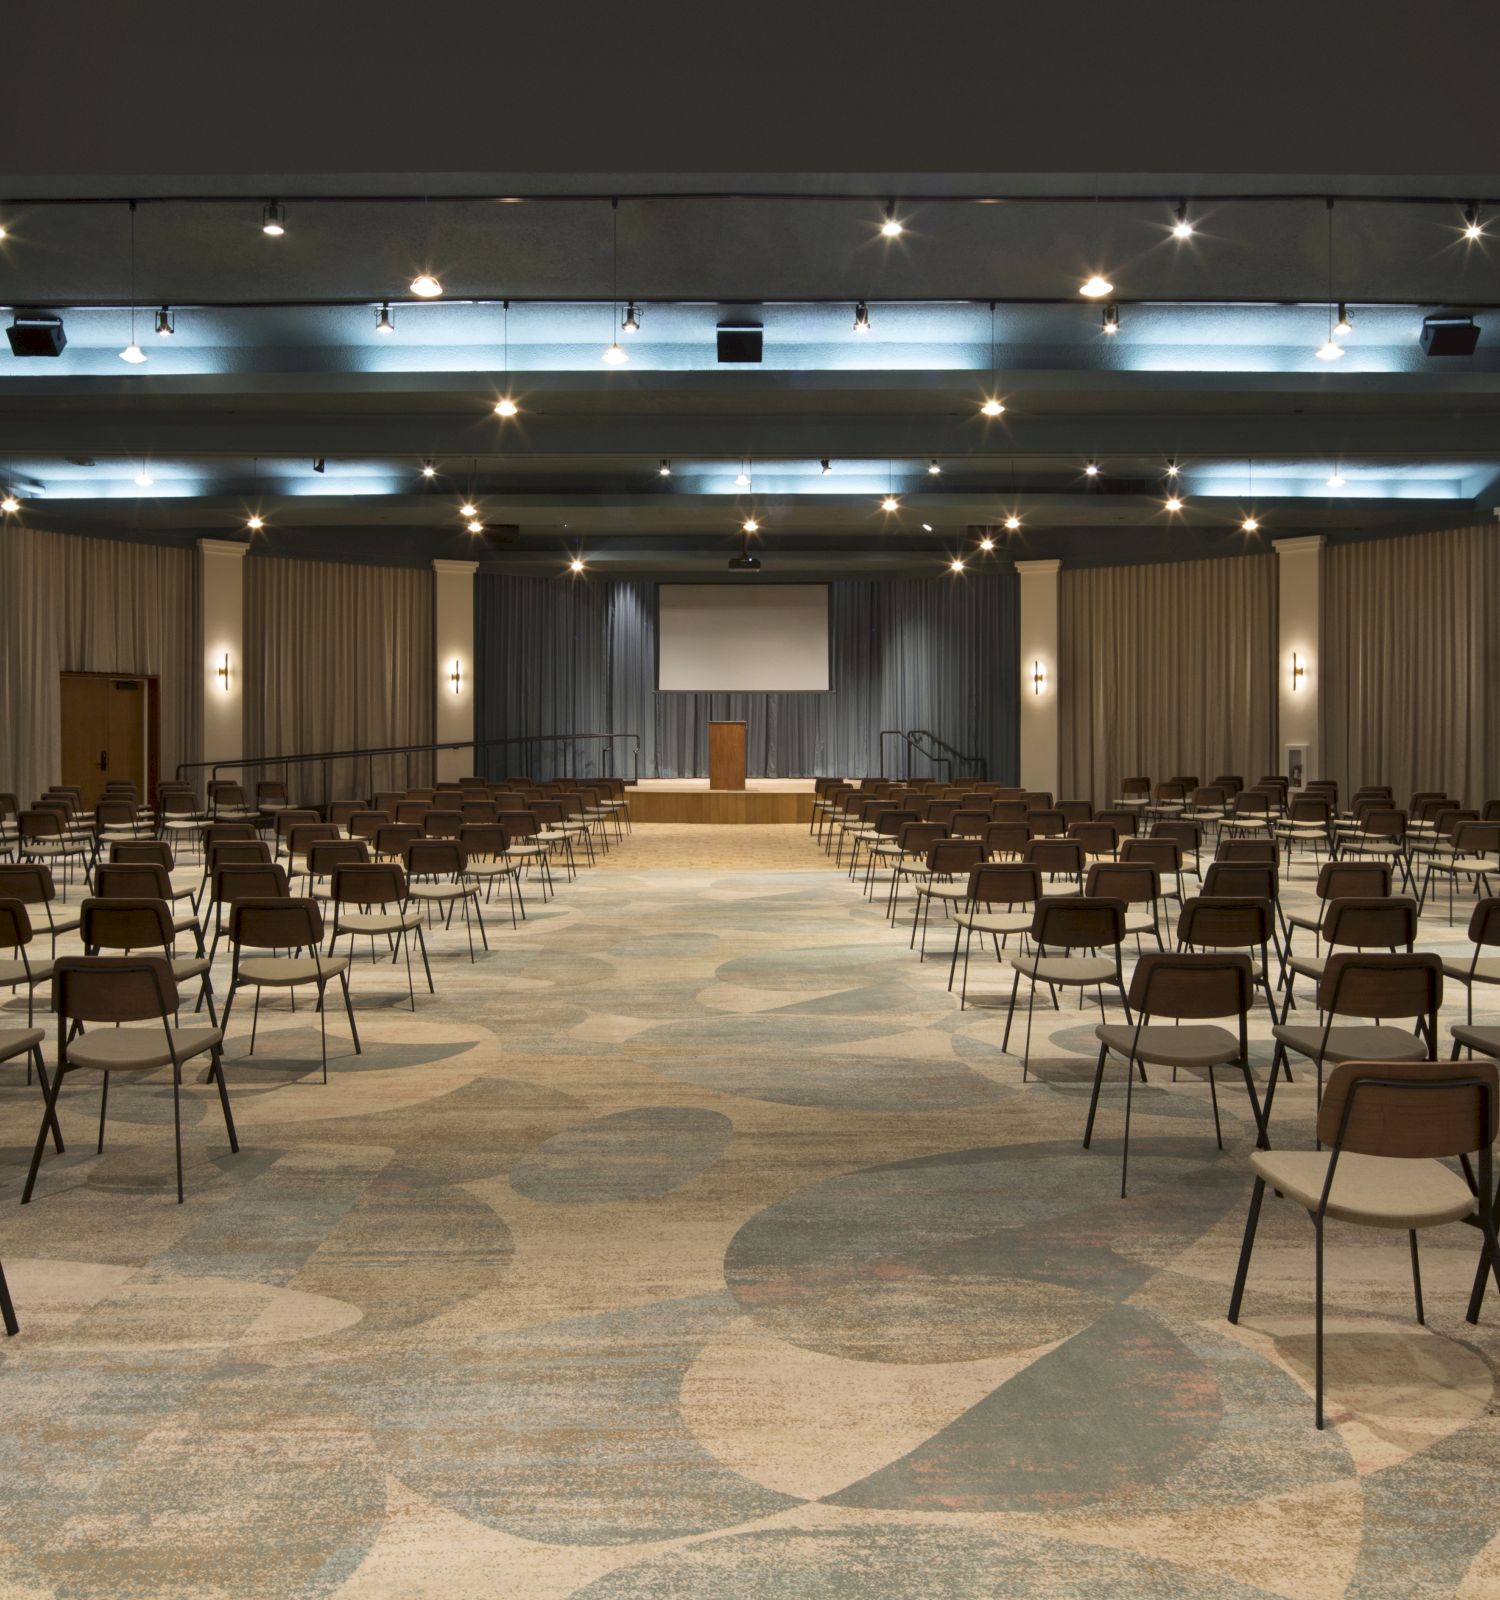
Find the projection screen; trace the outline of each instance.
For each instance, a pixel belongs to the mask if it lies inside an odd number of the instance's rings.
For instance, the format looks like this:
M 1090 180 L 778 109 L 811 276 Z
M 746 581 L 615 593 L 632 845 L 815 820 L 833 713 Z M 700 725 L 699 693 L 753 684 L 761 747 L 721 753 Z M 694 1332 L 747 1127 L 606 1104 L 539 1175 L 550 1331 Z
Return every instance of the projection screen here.
M 658 589 L 657 686 L 660 691 L 717 692 L 826 692 L 830 690 L 829 593 L 827 584 L 783 584 L 751 589 L 735 585 L 661 584 Z

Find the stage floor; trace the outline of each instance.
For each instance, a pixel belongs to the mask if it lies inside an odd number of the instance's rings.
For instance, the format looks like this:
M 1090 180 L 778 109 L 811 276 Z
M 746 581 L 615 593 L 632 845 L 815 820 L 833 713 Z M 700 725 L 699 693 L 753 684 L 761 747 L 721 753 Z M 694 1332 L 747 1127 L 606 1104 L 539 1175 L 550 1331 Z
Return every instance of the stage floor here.
M 755 824 L 809 822 L 815 780 L 811 778 L 748 778 L 745 790 L 711 790 L 706 778 L 642 780 L 627 790 L 633 819 L 647 822 Z

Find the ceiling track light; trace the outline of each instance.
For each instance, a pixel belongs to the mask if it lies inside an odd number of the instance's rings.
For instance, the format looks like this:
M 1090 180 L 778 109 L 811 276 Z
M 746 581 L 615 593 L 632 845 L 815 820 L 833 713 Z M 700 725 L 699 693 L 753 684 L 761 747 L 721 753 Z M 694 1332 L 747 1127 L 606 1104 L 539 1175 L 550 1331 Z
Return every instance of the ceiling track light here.
M 508 395 L 497 400 L 493 408 L 495 415 L 507 419 L 515 417 L 519 411 L 519 405 Z
M 1464 237 L 1472 242 L 1485 236 L 1480 206 L 1477 201 L 1473 201 L 1464 209 Z
M 1241 522 L 1240 527 L 1243 532 L 1253 534 L 1260 530 L 1260 523 L 1253 510 L 1253 459 L 1247 458 L 1247 500 L 1251 503 L 1251 508 Z
M 1334 200 L 1330 198 L 1326 201 L 1327 219 L 1327 286 L 1329 313 L 1329 331 L 1327 339 L 1315 352 L 1318 360 L 1331 361 L 1341 358 L 1345 352 L 1335 338 L 1336 329 L 1333 308 L 1333 253 L 1334 247 L 1333 234 Z M 1342 307 L 1339 315 L 1342 322 Z
M 1097 478 L 1100 474 L 1100 468 L 1097 462 L 1091 459 L 1086 464 L 1084 468 L 1084 475 L 1091 479 Z
M 868 307 L 864 300 L 856 303 L 853 325 L 853 331 L 858 334 L 868 334 L 871 330 L 871 322 Z
M 285 211 L 280 202 L 272 200 L 263 206 L 261 230 L 263 234 L 272 237 L 282 237 L 285 233 Z
M 1166 465 L 1165 469 L 1166 475 L 1170 478 L 1176 478 L 1180 473 L 1180 468 L 1178 464 L 1175 460 L 1169 460 Z
M 883 512 L 890 513 L 894 513 L 900 509 L 900 504 L 896 497 L 892 494 L 887 494 L 882 500 L 880 504 L 880 508 Z
M 669 459 L 663 458 L 660 462 L 658 470 L 658 476 L 662 478 L 668 478 L 672 476 L 672 467 Z
M 581 557 L 575 556 L 569 561 L 569 569 L 572 573 L 577 574 L 584 572 L 586 564 Z
M 175 332 L 173 314 L 168 306 L 163 305 L 157 312 L 155 320 L 155 333 L 162 337 L 172 337 Z
M 458 508 L 458 513 L 461 518 L 468 519 L 473 519 L 477 514 L 477 508 L 472 502 L 467 501 Z
M 627 305 L 625 313 L 621 323 L 622 331 L 629 333 L 635 333 L 639 331 L 640 325 L 640 319 L 635 303 L 631 300 Z
M 1101 318 L 1101 325 L 1102 331 L 1105 335 L 1116 336 L 1120 331 L 1120 312 L 1118 306 L 1112 303 L 1102 307 Z
M 1346 302 L 1339 301 L 1338 305 L 1337 318 L 1333 328 L 1333 334 L 1345 338 L 1353 332 L 1353 325 L 1348 313 Z
M 484 530 L 484 523 L 476 517 L 467 523 L 467 531 L 472 534 L 481 534 Z
M 382 303 L 379 309 L 376 325 L 376 334 L 389 335 L 395 332 L 394 324 L 389 303 Z
M 994 418 L 1003 414 L 1005 407 L 998 397 L 996 325 L 996 302 L 992 299 L 989 303 L 990 323 L 991 365 L 991 391 L 980 406 L 980 414 L 987 418 Z
M 895 203 L 893 199 L 886 205 L 880 230 L 881 235 L 887 238 L 899 237 L 904 232 L 903 225 L 895 213 Z
M 1195 231 L 1194 226 L 1188 215 L 1187 201 L 1183 201 L 1176 207 L 1174 224 L 1171 231 L 1173 236 L 1181 241 L 1192 237 Z
M 939 462 L 934 458 L 929 463 L 927 470 L 928 476 L 937 476 L 942 474 L 942 468 Z
M 965 563 L 961 557 L 956 556 L 949 563 L 950 569 L 954 574 L 961 573 L 965 568 Z
M 1332 489 L 1340 489 L 1346 486 L 1346 480 L 1339 470 L 1336 468 L 1326 481 L 1326 486 Z
M 820 458 L 820 476 L 830 476 L 833 470 L 829 458 Z
M 424 479 L 433 479 L 437 474 L 437 469 L 435 463 L 429 460 L 424 462 L 421 468 L 421 474 Z
M 144 489 L 150 487 L 154 484 L 154 480 L 147 466 L 143 463 L 134 480 L 137 487 Z

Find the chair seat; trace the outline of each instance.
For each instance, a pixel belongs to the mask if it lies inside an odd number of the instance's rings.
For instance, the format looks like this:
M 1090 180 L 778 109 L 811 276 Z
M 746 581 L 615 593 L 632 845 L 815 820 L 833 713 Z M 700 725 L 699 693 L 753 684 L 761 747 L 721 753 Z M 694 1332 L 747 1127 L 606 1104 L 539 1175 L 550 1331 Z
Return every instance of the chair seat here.
M 1326 1214 L 1329 1218 L 1383 1228 L 1407 1230 L 1456 1221 L 1474 1212 L 1475 1200 L 1464 1179 L 1437 1160 L 1395 1158 L 1347 1153 L 1339 1155 Z M 1272 1187 L 1312 1211 L 1320 1204 L 1331 1152 L 1259 1150 L 1252 1153 L 1251 1166 Z
M 1158 926 L 1157 919 L 1148 912 L 1131 912 L 1127 910 L 1125 925 L 1125 934 L 1151 933 L 1156 931 Z
M 262 986 L 292 986 L 334 978 L 347 970 L 350 961 L 345 957 L 255 956 L 241 959 L 237 968 L 240 980 Z
M 1472 975 L 1473 981 L 1492 983 L 1500 983 L 1500 957 L 1483 957 L 1473 964 L 1472 974 L 1470 962 L 1445 960 L 1442 965 L 1445 976 L 1463 982 L 1469 982 Z
M 39 983 L 51 976 L 53 963 L 49 961 L 33 961 L 30 966 L 29 979 L 26 967 L 20 960 L 0 960 L 0 985 L 11 985 L 29 982 L 33 984 Z
M 1372 1024 L 1336 1026 L 1329 1030 L 1327 1044 L 1323 1045 L 1323 1029 L 1316 1026 L 1277 1026 L 1273 1028 L 1273 1037 L 1289 1049 L 1315 1060 L 1321 1051 L 1323 1062 L 1331 1064 L 1354 1060 L 1420 1061 L 1426 1059 L 1427 1053 L 1423 1042 L 1408 1031 L 1392 1026 Z
M 1039 982 L 1065 985 L 1086 986 L 1106 981 L 1116 981 L 1116 969 L 1114 961 L 1105 957 L 1083 956 L 1028 956 L 1009 956 L 1008 963 L 1014 970 Z
M 73 1040 L 66 1048 L 67 1067 L 107 1071 L 126 1070 L 150 1070 L 171 1064 L 172 1058 L 165 1039 L 169 1033 L 180 1063 L 208 1051 L 221 1044 L 222 1034 L 216 1028 L 176 1028 L 165 1030 L 154 1024 L 119 1028 L 99 1027 Z
M 170 963 L 175 981 L 180 982 L 200 977 L 210 972 L 212 964 L 207 957 L 186 957 L 184 958 L 173 958 Z
M 1481 1054 L 1500 1059 L 1500 1027 L 1483 1027 L 1470 1024 L 1453 1024 L 1450 1029 L 1451 1036 L 1460 1044 Z
M 1150 1025 L 1141 1028 L 1137 1042 L 1136 1030 L 1132 1026 L 1099 1024 L 1094 1030 L 1096 1036 L 1106 1047 L 1122 1056 L 1133 1057 L 1148 1064 L 1187 1068 L 1207 1068 L 1214 1065 L 1236 1063 L 1240 1060 L 1239 1040 L 1224 1027 L 1210 1024 L 1180 1026 Z
M 480 878 L 491 878 L 499 876 L 515 876 L 519 869 L 519 864 L 500 860 L 476 861 L 471 860 L 465 869 L 468 876 Z
M 962 882 L 928 882 L 917 884 L 917 890 L 919 894 L 960 903 L 966 900 L 968 895 L 967 885 Z
M 955 919 L 958 926 L 978 932 L 1005 935 L 1028 931 L 1033 921 L 1032 912 L 1028 909 L 1014 912 L 981 912 L 960 914 Z
M 1491 858 L 1481 857 L 1457 857 L 1445 863 L 1434 863 L 1434 870 L 1443 870 L 1472 875 L 1500 875 L 1500 864 Z
M 420 913 L 408 910 L 404 912 L 355 912 L 341 913 L 338 922 L 338 931 L 341 936 L 346 933 L 371 935 L 389 933 L 395 933 L 420 927 L 422 920 Z
M 44 1040 L 44 1030 L 35 1028 L 21 1029 L 0 1029 L 0 1063 L 16 1056 L 21 1055 L 42 1044 Z
M 1082 888 L 1076 880 L 1065 878 L 1056 880 L 1045 880 L 1042 885 L 1043 896 L 1064 897 L 1081 896 Z
M 409 896 L 413 899 L 419 899 L 430 902 L 442 902 L 474 896 L 478 892 L 472 884 L 450 882 L 410 884 L 408 888 Z

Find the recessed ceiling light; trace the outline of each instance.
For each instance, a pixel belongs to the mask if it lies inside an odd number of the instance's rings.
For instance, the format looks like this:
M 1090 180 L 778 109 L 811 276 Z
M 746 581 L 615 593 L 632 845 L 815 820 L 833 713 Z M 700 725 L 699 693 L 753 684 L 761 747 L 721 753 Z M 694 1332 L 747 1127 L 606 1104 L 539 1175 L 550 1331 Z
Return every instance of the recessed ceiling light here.
M 477 509 L 473 503 L 466 502 L 459 507 L 459 515 L 463 518 L 474 518 L 477 514 Z
M 1005 408 L 1002 402 L 993 397 L 989 397 L 983 403 L 980 408 L 981 415 L 988 417 L 996 417 L 1004 413 Z
M 927 471 L 929 475 L 933 476 L 940 475 L 942 471 L 942 467 L 936 459 L 930 461 Z
M 388 303 L 383 303 L 379 310 L 376 326 L 376 333 L 384 335 L 389 335 L 395 332 L 394 324 Z
M 871 330 L 871 324 L 869 311 L 865 302 L 862 301 L 856 304 L 853 329 L 857 334 L 868 334 Z
M 921 526 L 923 531 L 930 533 L 933 531 L 932 525 L 925 522 L 921 524 Z
M 1088 278 L 1079 288 L 1079 294 L 1089 298 L 1102 298 L 1114 292 L 1114 286 L 1110 281 L 1101 275 L 1096 273 Z
M 753 534 L 759 531 L 759 522 L 753 516 L 744 520 L 742 524 L 742 531 L 747 534 Z
M 1113 336 L 1118 334 L 1120 330 L 1120 314 L 1118 306 L 1110 304 L 1102 308 L 1101 317 L 1102 332 L 1107 335 Z
M 1476 200 L 1466 207 L 1464 213 L 1465 224 L 1464 235 L 1469 241 L 1477 240 L 1484 236 L 1484 231 L 1479 204 Z
M 994 550 L 995 546 L 995 542 L 992 536 L 986 534 L 979 542 L 979 548 L 983 551 L 989 552 Z
M 8 232 L 4 225 L 0 225 L 0 241 L 4 241 L 8 236 Z
M 1250 533 L 1258 532 L 1260 525 L 1257 518 L 1253 515 L 1247 515 L 1241 523 L 1241 530 Z
M 1165 469 L 1167 476 L 1172 477 L 1178 476 L 1180 472 L 1180 466 L 1174 461 L 1169 461 Z
M 1346 484 L 1346 480 L 1336 468 L 1326 481 L 1326 486 L 1330 488 L 1337 489 L 1344 487 Z
M 258 514 L 253 514 L 248 517 L 246 526 L 251 532 L 260 531 L 265 527 L 264 519 Z
M 1168 497 L 1164 503 L 1165 509 L 1172 514 L 1183 511 L 1184 501 L 1178 496 L 1174 494 Z
M 1337 360 L 1343 356 L 1346 351 L 1330 336 L 1317 350 L 1315 354 L 1319 359 L 1327 361 Z
M 1188 239 L 1194 235 L 1194 226 L 1188 215 L 1187 203 L 1183 201 L 1176 209 L 1175 220 L 1172 230 L 1172 235 L 1179 240 Z
M 891 513 L 899 510 L 899 502 L 893 495 L 889 494 L 881 501 L 881 508 L 884 512 Z
M 511 418 L 516 416 L 520 409 L 517 403 L 509 396 L 505 396 L 498 399 L 493 408 L 496 415 L 505 418 Z
M 1353 332 L 1353 324 L 1349 317 L 1346 304 L 1339 301 L 1337 320 L 1333 327 L 1333 333 L 1340 337 L 1346 337 Z
M 157 312 L 155 320 L 155 331 L 158 336 L 165 337 L 170 337 L 174 335 L 175 331 L 173 316 L 168 306 L 162 306 Z
M 133 341 L 119 352 L 119 358 L 129 364 L 136 365 L 145 363 L 148 359 L 138 344 Z
M 484 531 L 484 525 L 479 519 L 473 518 L 467 524 L 467 530 L 472 534 L 478 534 Z
M 20 503 L 13 493 L 7 492 L 2 500 L 0 498 L 0 511 L 10 515 L 20 511 Z
M 148 488 L 153 485 L 154 480 L 147 468 L 143 465 L 134 480 L 137 486 L 141 488 Z
M 1022 525 L 1021 520 L 1016 514 L 1010 514 L 1005 520 L 1004 525 L 1007 531 L 1018 531 Z
M 954 557 L 950 563 L 950 570 L 955 573 L 963 572 L 965 565 L 961 557 Z
M 422 463 L 421 474 L 426 479 L 430 479 L 436 476 L 437 470 L 434 463 L 430 461 Z
M 892 201 L 885 209 L 884 218 L 880 229 L 881 235 L 888 238 L 899 237 L 903 231 L 903 225 L 895 214 L 895 205 Z
M 430 273 L 422 272 L 413 278 L 409 286 L 410 292 L 417 297 L 429 299 L 439 297 L 443 292 L 442 286 L 438 279 Z
M 580 557 L 574 557 L 569 564 L 569 570 L 576 574 L 585 571 L 585 563 Z
M 279 237 L 285 233 L 285 210 L 278 201 L 267 202 L 263 209 L 262 231 L 266 236 Z
M 663 458 L 660 463 L 658 471 L 658 475 L 663 478 L 671 477 L 672 473 L 672 466 L 668 459 Z
M 1096 461 L 1091 460 L 1086 463 L 1084 470 L 1084 475 L 1090 478 L 1098 477 L 1100 469 Z
M 616 340 L 610 344 L 602 353 L 601 358 L 606 364 L 617 366 L 628 362 L 628 354 Z

